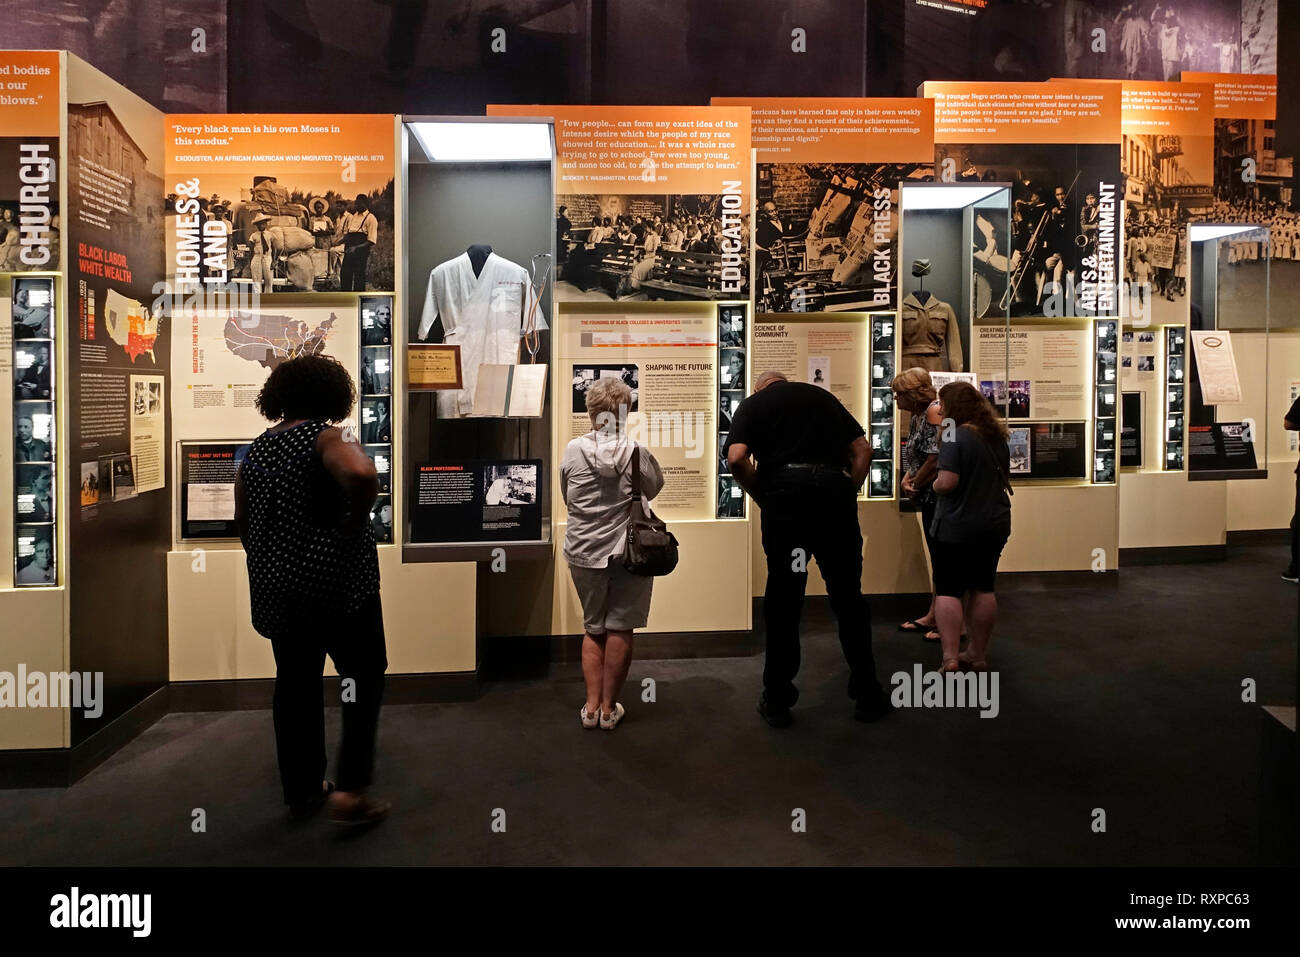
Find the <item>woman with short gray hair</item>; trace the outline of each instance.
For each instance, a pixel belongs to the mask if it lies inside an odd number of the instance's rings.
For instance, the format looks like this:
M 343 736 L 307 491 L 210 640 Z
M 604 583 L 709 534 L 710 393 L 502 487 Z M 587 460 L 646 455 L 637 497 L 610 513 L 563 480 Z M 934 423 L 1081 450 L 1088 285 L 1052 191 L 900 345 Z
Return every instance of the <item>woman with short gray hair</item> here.
M 626 437 L 626 419 L 634 404 L 633 392 L 619 377 L 597 378 L 586 388 L 585 401 L 593 430 L 568 442 L 560 466 L 560 489 L 568 514 L 563 551 L 583 610 L 582 666 L 586 687 L 586 701 L 579 714 L 583 728 L 615 729 L 625 711 L 618 699 L 631 664 L 633 631 L 647 625 L 653 578 L 629 574 L 622 564 L 632 500 L 632 456 L 638 453 L 641 490 L 646 499 L 653 499 L 664 486 L 660 466 L 648 449 Z

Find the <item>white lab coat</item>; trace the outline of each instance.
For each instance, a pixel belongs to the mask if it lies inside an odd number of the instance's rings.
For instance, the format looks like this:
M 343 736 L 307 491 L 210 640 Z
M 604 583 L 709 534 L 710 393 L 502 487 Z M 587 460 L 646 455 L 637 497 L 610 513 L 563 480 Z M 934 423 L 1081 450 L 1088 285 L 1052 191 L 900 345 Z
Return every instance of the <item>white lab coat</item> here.
M 459 390 L 442 390 L 437 393 L 438 418 L 456 418 L 472 414 L 479 366 L 483 364 L 517 364 L 519 356 L 521 327 L 536 300 L 528 270 L 491 252 L 476 277 L 469 256 L 465 253 L 435 267 L 430 273 L 417 339 L 424 340 L 437 318 L 441 318 L 446 343 L 459 346 L 463 388 Z M 545 329 L 539 309 L 536 318 L 538 329 Z

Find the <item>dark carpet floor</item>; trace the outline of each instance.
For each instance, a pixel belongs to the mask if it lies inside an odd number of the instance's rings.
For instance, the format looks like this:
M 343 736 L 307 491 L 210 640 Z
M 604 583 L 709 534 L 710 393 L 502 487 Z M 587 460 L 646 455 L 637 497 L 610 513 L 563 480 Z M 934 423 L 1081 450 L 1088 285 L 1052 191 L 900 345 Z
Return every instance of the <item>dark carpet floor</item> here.
M 1260 731 L 1259 706 L 1241 702 L 1242 679 L 1256 679 L 1260 703 L 1295 704 L 1297 590 L 1279 580 L 1279 548 L 1233 548 L 1226 563 L 1125 568 L 1117 586 L 1077 581 L 1062 586 L 1007 582 L 993 658 L 1000 675 L 1001 714 L 992 720 L 953 710 L 903 710 L 872 726 L 853 722 L 833 626 L 821 603 L 809 602 L 797 722 L 786 730 L 771 730 L 754 714 L 763 657 L 636 662 L 629 683 L 627 720 L 614 734 L 580 729 L 576 716 L 583 697 L 577 665 L 553 665 L 546 676 L 491 681 L 472 703 L 392 706 L 382 714 L 377 792 L 395 801 L 392 819 L 368 833 L 344 837 L 323 820 L 290 825 L 279 802 L 269 711 L 169 715 L 69 790 L 0 791 L 0 864 L 89 865 L 563 864 L 1248 865 L 1256 862 Z M 874 637 L 882 680 L 918 661 L 934 667 L 938 650 L 902 633 L 879 607 Z M 657 702 L 642 704 L 636 691 L 645 677 L 656 681 Z M 194 808 L 206 811 L 206 834 L 190 830 Z M 1106 833 L 1090 828 L 1095 807 L 1106 810 Z M 806 813 L 807 833 L 791 832 L 794 809 Z M 505 811 L 506 833 L 491 831 L 495 808 Z M 338 711 L 330 710 L 329 733 L 337 734 Z

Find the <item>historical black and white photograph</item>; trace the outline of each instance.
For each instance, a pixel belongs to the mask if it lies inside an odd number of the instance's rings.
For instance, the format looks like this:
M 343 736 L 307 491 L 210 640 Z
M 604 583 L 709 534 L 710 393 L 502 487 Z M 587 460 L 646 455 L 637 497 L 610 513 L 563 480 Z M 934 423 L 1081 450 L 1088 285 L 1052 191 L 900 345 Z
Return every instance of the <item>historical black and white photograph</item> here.
M 745 354 L 743 349 L 721 349 L 719 355 L 719 381 L 722 388 L 728 390 L 739 389 L 744 390 L 746 386 Z
M 53 310 L 54 284 L 50 278 L 15 278 L 13 286 L 13 295 L 11 308 L 14 339 L 51 339 L 51 318 Z M 6 226 L 0 211 L 0 228 Z M 17 231 L 17 223 L 11 223 L 13 230 Z M 0 244 L 5 240 L 0 237 Z
M 483 471 L 483 500 L 485 506 L 514 506 L 533 505 L 538 503 L 538 466 L 515 464 L 500 466 L 486 466 Z
M 717 518 L 740 518 L 744 516 L 744 494 L 743 490 L 735 478 L 728 475 L 719 475 L 718 482 Z
M 393 541 L 393 507 L 390 495 L 379 495 L 371 509 L 371 527 L 376 543 L 388 543 Z
M 364 347 L 361 352 L 360 386 L 362 395 L 391 395 L 391 347 L 382 346 L 380 347 Z
M 732 416 L 745 396 L 744 389 L 728 389 L 719 392 L 719 423 L 722 430 L 729 430 L 731 426 Z
M 890 497 L 893 493 L 893 470 L 892 463 L 887 459 L 878 463 L 873 462 L 870 467 L 868 477 L 868 493 L 870 497 Z
M 589 36 L 590 0 L 458 0 L 454 4 L 403 0 L 261 0 L 232 8 L 230 44 L 242 61 L 257 68 L 231 69 L 229 98 L 232 111 L 315 112 L 325 102 L 336 112 L 428 114 L 433 103 L 440 115 L 480 115 L 487 103 L 535 102 L 540 103 L 589 102 Z
M 49 211 L 48 234 L 49 244 L 39 247 L 24 245 L 22 227 L 22 190 L 34 188 L 23 184 L 34 177 L 29 173 L 22 173 L 26 161 L 23 150 L 43 146 L 56 163 L 60 152 L 59 139 L 55 137 L 9 135 L 9 131 L 0 130 L 0 273 L 18 273 L 34 271 L 56 271 L 60 269 L 61 225 L 62 221 L 57 180 L 41 199 L 40 209 Z M 47 337 L 49 332 L 32 333 L 20 327 L 19 290 L 37 287 L 53 288 L 53 281 L 47 278 L 33 279 L 33 286 L 15 285 L 14 306 L 14 338 Z M 22 46 L 14 43 L 10 33 L 12 18 L 7 15 L 4 40 L 5 47 Z M 29 306 L 23 305 L 21 314 L 30 321 L 35 317 L 27 313 Z M 59 42 L 50 42 L 49 49 L 64 46 Z
M 720 347 L 729 348 L 745 348 L 745 310 L 741 308 L 729 307 L 719 309 L 719 319 L 718 342 Z
M 53 426 L 53 405 L 48 402 L 25 402 L 14 405 L 15 462 L 52 462 L 54 445 Z
M 54 529 L 48 525 L 16 525 L 15 530 L 16 556 L 15 584 L 20 586 L 54 584 L 57 580 L 55 564 Z
M 854 310 L 891 310 L 896 308 L 896 287 L 899 183 L 933 180 L 932 164 L 759 163 L 756 193 L 755 254 L 759 307 L 761 312 L 813 312 Z
M 131 409 L 134 416 L 144 416 L 161 414 L 163 401 L 162 390 L 163 386 L 162 382 L 140 381 L 133 381 Z
M 365 453 L 375 465 L 381 495 L 391 493 L 392 449 L 390 445 L 382 444 L 364 446 Z
M 561 196 L 556 213 L 558 277 L 553 294 L 560 301 L 661 300 L 723 300 L 748 298 L 749 214 L 724 220 L 721 194 L 685 195 L 586 194 Z
M 111 499 L 114 503 L 134 498 L 137 494 L 135 476 L 135 458 L 126 452 L 102 458 L 100 464 L 101 474 L 109 475 Z
M 1124 133 L 1122 138 L 1122 170 L 1125 180 L 1125 200 L 1124 313 L 1157 324 L 1186 322 L 1188 303 L 1189 238 L 1186 222 L 1213 216 L 1214 155 L 1212 138 Z
M 362 299 L 360 304 L 361 318 L 361 342 L 363 346 L 389 345 L 392 341 L 392 299 L 388 297 L 368 297 Z
M 976 290 L 976 314 L 1067 317 L 1117 314 L 1120 285 L 1119 218 L 1123 197 L 1119 190 L 1119 146 L 1110 144 L 937 144 L 935 157 L 940 166 L 951 159 L 962 182 L 1012 182 L 1011 225 L 1005 231 L 997 212 L 981 210 L 976 219 L 971 268 L 991 286 L 983 296 Z M 1106 220 L 1112 220 L 1114 240 L 1107 240 Z
M 363 444 L 384 444 L 392 442 L 391 425 L 391 406 L 389 397 L 368 397 L 361 400 L 361 436 Z
M 631 407 L 625 411 L 630 413 L 639 411 L 639 367 L 631 362 L 620 364 L 595 364 L 575 365 L 573 369 L 572 382 L 572 413 L 577 414 L 586 414 L 586 392 L 592 383 L 602 378 L 617 378 L 630 388 L 632 396 Z
M 887 88 L 897 95 L 908 94 L 927 79 L 950 78 L 981 81 L 1034 82 L 1054 77 L 1159 80 L 1177 80 L 1182 71 L 1275 73 L 1276 13 L 1269 17 L 1268 0 L 1238 3 L 1219 0 L 1068 0 L 1005 0 L 986 4 L 906 3 L 904 51 L 899 74 Z M 889 61 L 872 66 L 872 82 L 890 83 Z
M 49 522 L 54 520 L 53 465 L 21 464 L 15 468 L 15 509 L 19 522 Z
M 870 398 L 870 418 L 872 422 L 888 422 L 892 423 L 894 411 L 894 396 L 891 388 L 872 388 Z
M 14 400 L 47 400 L 52 398 L 53 383 L 52 344 L 49 340 L 24 340 L 13 345 L 14 381 Z

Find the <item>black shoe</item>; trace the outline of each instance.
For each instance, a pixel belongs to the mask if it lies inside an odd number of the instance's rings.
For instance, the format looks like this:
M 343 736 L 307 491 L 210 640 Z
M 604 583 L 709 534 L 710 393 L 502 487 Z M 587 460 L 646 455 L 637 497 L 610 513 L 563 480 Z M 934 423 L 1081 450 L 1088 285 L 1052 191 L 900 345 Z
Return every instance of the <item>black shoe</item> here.
M 866 722 L 874 722 L 891 713 L 894 709 L 887 696 L 880 691 L 866 700 L 858 701 L 855 707 L 854 716 L 855 720 Z
M 1282 573 L 1281 578 L 1285 581 L 1293 583 L 1300 583 L 1300 575 L 1298 575 L 1295 567 L 1289 567 Z
M 793 720 L 790 708 L 777 708 L 768 704 L 765 691 L 760 697 L 757 711 L 772 728 L 787 728 Z
M 289 812 L 292 819 L 298 821 L 305 821 L 315 816 L 325 804 L 329 796 L 335 789 L 335 783 L 326 779 L 322 784 L 322 789 L 320 793 L 306 800 L 289 804 Z

